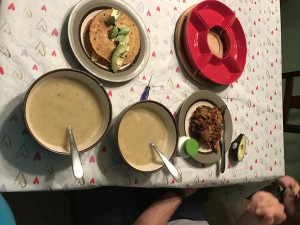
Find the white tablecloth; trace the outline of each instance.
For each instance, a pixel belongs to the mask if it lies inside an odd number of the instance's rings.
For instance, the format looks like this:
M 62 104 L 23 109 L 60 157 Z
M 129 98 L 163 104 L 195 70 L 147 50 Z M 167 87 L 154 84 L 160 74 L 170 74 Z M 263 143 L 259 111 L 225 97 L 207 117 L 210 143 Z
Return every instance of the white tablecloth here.
M 240 133 L 245 133 L 247 137 L 247 151 L 244 160 L 236 165 L 231 165 L 227 158 L 225 174 L 219 175 L 216 164 L 206 166 L 191 159 L 174 158 L 175 165 L 183 175 L 183 182 L 179 184 L 164 170 L 148 175 L 136 172 L 125 166 L 117 154 L 111 142 L 109 133 L 97 147 L 81 155 L 84 168 L 84 179 L 76 180 L 73 175 L 70 156 L 57 155 L 40 147 L 26 131 L 23 116 L 22 102 L 24 94 L 32 81 L 44 73 L 57 68 L 82 68 L 75 60 L 68 43 L 66 25 L 66 19 L 77 0 L 52 1 L 48 0 L 33 0 L 29 1 L 17 0 L 1 0 L 0 5 L 0 150 L 0 192 L 84 188 L 107 185 L 113 185 L 139 187 L 184 187 L 188 186 L 201 187 L 248 183 L 271 180 L 284 174 L 284 158 L 282 117 L 281 48 L 280 0 L 227 0 L 221 1 L 234 10 L 245 31 L 248 51 L 245 69 L 240 79 L 221 91 L 217 89 L 204 87 L 190 81 L 182 70 L 175 53 L 173 36 L 177 19 L 185 9 L 200 1 L 190 0 L 171 0 L 163 1 L 127 0 L 126 2 L 134 8 L 142 18 L 148 30 L 151 43 L 151 51 L 148 64 L 139 76 L 126 84 L 118 85 L 103 82 L 112 102 L 114 118 L 125 107 L 138 101 L 143 90 L 152 74 L 150 99 L 161 102 L 175 114 L 183 100 L 198 89 L 209 89 L 219 95 L 227 104 L 232 116 L 234 132 L 233 139 Z

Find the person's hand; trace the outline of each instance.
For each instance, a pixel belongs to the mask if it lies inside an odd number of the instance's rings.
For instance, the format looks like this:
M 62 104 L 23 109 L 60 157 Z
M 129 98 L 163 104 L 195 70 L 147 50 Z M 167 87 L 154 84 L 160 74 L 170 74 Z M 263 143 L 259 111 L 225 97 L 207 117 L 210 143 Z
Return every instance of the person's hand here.
M 293 221 L 300 223 L 300 200 L 299 195 L 296 196 L 292 188 L 287 188 L 285 192 L 285 195 L 283 199 L 283 203 L 285 206 L 285 210 L 289 218 Z
M 284 211 L 284 205 L 279 202 L 277 198 L 276 198 L 271 194 L 267 192 L 261 191 L 260 191 L 253 195 L 253 196 L 247 208 L 248 211 L 260 218 L 262 224 L 271 225 L 279 224 L 283 222 L 286 218 L 286 215 Z
M 298 185 L 296 180 L 293 178 L 289 176 L 286 176 L 279 178 L 277 181 L 280 185 L 286 188 L 283 200 L 283 203 L 285 207 L 285 210 L 289 218 L 293 221 L 295 221 L 300 222 L 300 198 L 299 193 L 295 193 L 294 190 L 297 185 Z
M 297 183 L 295 179 L 289 176 L 284 176 L 280 178 L 277 181 L 280 185 L 286 188 L 291 188 L 292 190 L 296 187 Z

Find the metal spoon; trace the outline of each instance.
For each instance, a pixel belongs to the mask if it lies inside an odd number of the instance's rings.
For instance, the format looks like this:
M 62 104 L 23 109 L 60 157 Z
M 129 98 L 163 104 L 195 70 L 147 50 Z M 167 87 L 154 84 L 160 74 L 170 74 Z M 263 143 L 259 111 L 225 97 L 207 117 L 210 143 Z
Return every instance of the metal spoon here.
M 151 140 L 150 145 L 157 153 L 169 171 L 175 180 L 179 183 L 183 182 L 182 181 L 182 177 L 178 171 L 174 166 L 163 154 L 155 144 L 154 144 Z
M 225 122 L 224 117 L 227 107 L 228 106 L 223 106 L 221 107 L 222 119 L 221 128 L 222 130 L 220 143 L 221 147 L 221 159 L 220 172 L 223 173 L 224 173 L 225 169 L 225 165 L 226 161 L 225 156 L 226 152 L 225 145 Z
M 70 149 L 72 157 L 72 161 L 73 173 L 75 177 L 75 178 L 80 179 L 83 177 L 83 169 L 80 158 L 76 143 L 73 135 L 71 126 L 68 126 L 67 128 L 69 136 Z

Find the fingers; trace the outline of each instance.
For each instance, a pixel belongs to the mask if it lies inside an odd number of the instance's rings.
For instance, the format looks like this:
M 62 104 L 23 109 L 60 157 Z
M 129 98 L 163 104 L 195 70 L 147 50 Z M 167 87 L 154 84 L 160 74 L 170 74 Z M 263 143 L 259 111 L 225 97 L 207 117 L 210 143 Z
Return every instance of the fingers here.
M 297 183 L 293 189 L 294 195 L 298 197 L 299 199 L 300 191 L 300 185 L 298 184 Z
M 284 211 L 284 206 L 281 204 L 279 204 L 281 205 L 274 209 L 274 211 L 268 210 L 266 210 L 262 212 L 263 216 L 263 220 L 269 223 L 270 224 L 279 224 L 286 220 L 286 215 Z
M 278 212 L 272 212 L 274 213 L 270 212 L 266 212 L 262 218 L 263 218 L 264 223 L 272 225 L 275 224 L 279 224 L 283 223 L 286 219 L 286 214 L 282 211 Z
M 286 218 L 286 215 L 284 211 L 284 205 L 279 202 L 272 194 L 266 192 L 260 191 L 253 196 L 249 205 L 248 206 L 248 210 L 257 216 L 261 218 L 265 224 L 269 224 L 270 225 L 282 223 Z
M 297 183 L 295 179 L 289 176 L 285 176 L 280 178 L 279 177 L 278 182 L 279 184 L 287 188 L 295 189 L 294 188 L 296 187 Z
M 294 224 L 300 224 L 300 200 L 299 195 L 295 195 L 294 191 L 292 189 L 288 189 L 285 191 L 285 195 L 283 201 L 283 202 L 285 206 L 285 211 L 289 218 L 294 218 L 292 219 L 298 222 Z

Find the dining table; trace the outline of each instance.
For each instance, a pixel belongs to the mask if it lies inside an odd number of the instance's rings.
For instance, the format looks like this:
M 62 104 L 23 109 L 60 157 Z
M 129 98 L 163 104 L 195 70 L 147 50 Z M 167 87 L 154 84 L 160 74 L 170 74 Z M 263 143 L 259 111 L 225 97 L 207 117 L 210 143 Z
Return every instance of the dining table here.
M 209 90 L 219 96 L 226 104 L 231 116 L 233 128 L 232 141 L 241 133 L 246 135 L 246 152 L 242 161 L 235 163 L 230 160 L 227 151 L 224 174 L 219 172 L 219 163 L 205 164 L 190 158 L 183 158 L 176 155 L 172 158 L 172 162 L 182 176 L 182 182 L 178 183 L 165 168 L 151 173 L 141 173 L 127 166 L 119 155 L 112 138 L 114 134 L 109 130 L 98 145 L 90 150 L 80 154 L 84 172 L 83 179 L 76 179 L 73 174 L 71 156 L 54 153 L 40 146 L 29 133 L 24 122 L 24 96 L 33 81 L 49 71 L 64 68 L 86 70 L 75 57 L 68 39 L 68 20 L 74 6 L 81 1 L 75 0 L 54 1 L 48 0 L 1 0 L 0 5 L 0 192 L 12 192 L 85 189 L 106 186 L 140 187 L 147 188 L 180 188 L 193 187 L 198 188 L 252 184 L 271 181 L 285 174 L 284 148 L 282 114 L 282 79 L 280 0 L 224 0 L 220 1 L 230 8 L 241 23 L 246 40 L 247 49 L 245 66 L 239 79 L 227 85 L 215 86 L 201 84 L 190 78 L 179 60 L 174 42 L 177 22 L 182 13 L 188 8 L 203 1 L 200 0 L 159 0 L 155 1 L 139 0 L 122 0 L 140 16 L 149 36 L 150 47 L 148 60 L 143 70 L 132 79 L 126 82 L 112 82 L 99 79 L 107 92 L 112 104 L 112 125 L 121 111 L 128 106 L 139 101 L 142 93 L 150 81 L 149 99 L 164 104 L 175 118 L 183 102 L 194 93 L 200 90 Z

